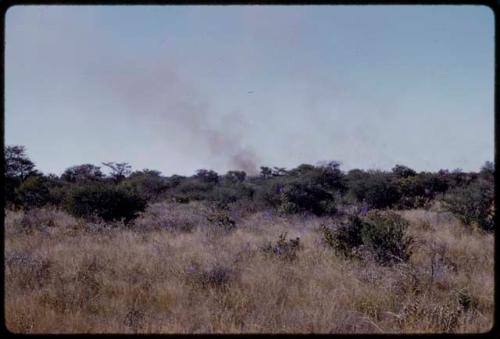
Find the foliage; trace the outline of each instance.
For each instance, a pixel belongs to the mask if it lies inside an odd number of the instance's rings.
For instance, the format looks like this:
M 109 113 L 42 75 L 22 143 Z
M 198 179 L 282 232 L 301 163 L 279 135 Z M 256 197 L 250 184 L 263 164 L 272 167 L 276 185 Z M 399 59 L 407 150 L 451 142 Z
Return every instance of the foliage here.
M 37 174 L 34 163 L 26 156 L 25 146 L 13 145 L 4 147 L 4 196 L 7 204 L 16 204 L 16 190 L 24 180 L 33 175 Z
M 297 181 L 284 185 L 280 192 L 280 198 L 281 202 L 279 207 L 279 211 L 286 213 L 310 212 L 316 215 L 330 214 L 335 212 L 334 198 L 332 194 L 319 185 L 312 183 Z
M 107 221 L 122 219 L 129 221 L 136 217 L 137 213 L 144 210 L 146 206 L 146 202 L 137 195 L 130 191 L 125 189 L 107 184 L 98 183 L 96 184 L 88 184 L 84 186 L 80 186 L 73 188 L 66 201 L 66 207 L 69 212 L 75 216 L 89 218 L 95 216 Z
M 120 182 L 128 176 L 131 172 L 131 167 L 128 163 L 124 162 L 120 163 L 112 162 L 103 162 L 102 164 L 107 167 L 111 169 L 111 174 L 110 174 L 112 178 L 116 182 Z
M 35 164 L 27 157 L 25 147 L 17 145 L 12 145 L 4 147 L 4 154 L 5 164 L 4 173 L 5 177 L 16 178 L 24 181 L 27 177 L 36 173 L 35 168 Z
M 104 178 L 104 176 L 99 167 L 91 164 L 83 164 L 81 165 L 77 165 L 66 169 L 61 176 L 62 180 L 72 183 L 86 183 L 91 182 L 98 181 Z
M 153 202 L 158 200 L 162 193 L 164 193 L 169 187 L 168 181 L 160 176 L 160 172 L 156 171 L 148 170 L 141 171 L 137 171 L 133 173 L 127 178 L 120 183 L 120 185 L 136 192 L 145 200 Z
M 216 184 L 219 182 L 219 178 L 218 174 L 214 171 L 212 170 L 200 169 L 196 171 L 195 178 L 199 179 L 201 182 L 205 183 L 209 183 Z
M 244 200 L 259 209 L 273 208 L 283 214 L 308 213 L 323 215 L 341 214 L 351 208 L 362 206 L 363 210 L 396 208 L 403 209 L 427 208 L 437 199 L 442 199 L 447 192 L 445 202 L 449 210 L 460 216 L 467 223 L 476 223 L 485 229 L 492 229 L 494 215 L 493 198 L 494 164 L 487 161 L 478 173 L 464 171 L 457 169 L 452 171 L 442 170 L 436 173 L 416 171 L 403 165 L 396 165 L 391 171 L 367 170 L 354 169 L 345 174 L 337 161 L 322 162 L 315 165 L 303 164 L 291 169 L 280 167 L 261 167 L 260 175 L 249 175 L 243 171 L 229 171 L 221 177 L 214 170 L 200 169 L 190 177 L 175 175 L 166 177 L 153 170 L 136 171 L 132 173 L 129 163 L 106 162 L 102 164 L 112 169 L 110 176 L 106 177 L 98 166 L 83 164 L 67 168 L 60 177 L 54 175 L 44 176 L 34 169 L 35 165 L 26 157 L 24 146 L 6 146 L 5 150 L 5 165 L 4 196 L 8 205 L 37 206 L 67 204 L 74 189 L 88 185 L 95 187 L 99 184 L 137 196 L 140 200 L 152 203 L 164 200 L 185 203 L 196 201 L 207 201 L 221 208 Z
M 411 253 L 411 246 L 414 240 L 405 233 L 408 222 L 397 214 L 390 212 L 371 211 L 365 216 L 351 216 L 347 222 L 342 224 L 333 230 L 322 224 L 321 229 L 324 241 L 338 253 L 344 256 L 349 257 L 353 256 L 357 251 L 361 247 L 370 252 L 378 263 L 385 265 L 397 262 L 403 262 L 408 260 Z
M 325 225 L 320 226 L 326 244 L 333 248 L 338 254 L 348 257 L 353 256 L 353 250 L 362 245 L 361 231 L 363 224 L 360 218 L 356 216 L 351 216 L 347 222 L 342 224 L 333 231 Z
M 411 246 L 414 240 L 405 234 L 408 222 L 400 216 L 392 212 L 387 212 L 383 213 L 376 211 L 372 211 L 364 218 L 362 218 L 361 238 L 363 243 L 375 256 L 376 261 L 383 265 L 398 262 L 403 262 L 408 260 L 411 254 Z
M 381 209 L 391 207 L 400 200 L 400 193 L 396 183 L 394 182 L 389 174 L 378 171 L 374 171 L 366 172 L 358 170 L 356 171 L 350 171 L 346 179 L 347 180 L 350 193 L 356 200 L 367 203 L 370 208 Z
M 225 208 L 228 204 L 233 203 L 239 200 L 244 199 L 251 199 L 254 191 L 251 187 L 244 184 L 238 184 L 236 185 L 227 186 L 219 185 L 215 187 L 210 191 L 205 194 L 205 199 L 209 201 L 215 202 L 220 208 Z
M 33 176 L 26 179 L 16 190 L 16 194 L 17 202 L 21 205 L 27 207 L 41 207 L 51 202 L 51 197 L 47 179 L 41 176 Z
M 467 225 L 476 224 L 483 229 L 489 231 L 493 230 L 495 225 L 494 221 L 495 217 L 494 204 L 494 186 L 492 181 L 481 179 L 473 183 L 472 183 L 465 187 L 457 187 L 449 192 L 444 199 L 444 205 L 448 210 L 456 215 L 461 221 Z
M 392 173 L 397 177 L 402 178 L 406 178 L 411 177 L 416 175 L 416 171 L 408 167 L 401 165 L 396 165 L 396 166 L 392 168 Z

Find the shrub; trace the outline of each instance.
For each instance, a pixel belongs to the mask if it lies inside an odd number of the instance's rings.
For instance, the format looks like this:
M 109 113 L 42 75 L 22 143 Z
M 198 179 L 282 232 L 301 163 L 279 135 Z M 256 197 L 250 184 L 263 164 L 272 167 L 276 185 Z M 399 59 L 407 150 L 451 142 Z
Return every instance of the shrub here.
M 402 165 L 396 165 L 396 166 L 392 168 L 392 173 L 396 176 L 401 178 L 405 178 L 409 177 L 417 175 L 416 174 L 416 172 L 412 169 L 406 166 Z
M 16 199 L 19 204 L 25 207 L 41 207 L 49 203 L 51 197 L 49 189 L 47 180 L 40 176 L 33 176 L 28 178 L 15 190 L 16 194 Z
M 281 205 L 280 193 L 283 188 L 284 184 L 280 179 L 276 178 L 277 179 L 268 179 L 264 182 L 255 185 L 255 193 L 252 199 L 258 204 L 275 208 L 277 208 Z
M 209 201 L 215 202 L 220 208 L 226 208 L 228 204 L 233 203 L 241 199 L 250 199 L 253 195 L 253 189 L 244 184 L 235 184 L 237 185 L 225 186 L 220 185 L 213 188 L 212 190 L 205 193 L 205 199 Z
M 171 189 L 168 193 L 169 196 L 175 198 L 187 199 L 187 201 L 200 200 L 204 200 L 209 192 L 213 189 L 214 185 L 213 183 L 204 182 L 191 178 L 189 178 L 180 182 L 178 185 Z
M 66 169 L 61 176 L 62 180 L 73 183 L 83 183 L 101 180 L 104 176 L 99 167 L 91 164 L 83 164 L 81 165 L 77 165 Z
M 150 170 L 145 170 L 143 171 L 137 171 L 133 173 L 120 184 L 126 188 L 132 189 L 138 193 L 142 198 L 148 201 L 154 201 L 158 200 L 159 196 L 169 187 L 165 179 L 161 177 L 159 172 Z
M 444 198 L 444 207 L 457 216 L 464 224 L 469 225 L 476 224 L 483 229 L 489 231 L 494 230 L 494 220 L 495 216 L 494 207 L 494 190 L 493 183 L 483 179 L 479 179 L 465 187 L 458 187 L 450 191 Z
M 376 211 L 371 211 L 362 221 L 361 236 L 363 244 L 374 254 L 376 261 L 382 264 L 387 264 L 397 262 L 403 262 L 408 260 L 411 253 L 411 246 L 413 239 L 405 234 L 408 222 L 400 216 L 392 212 L 383 213 Z
M 391 212 L 384 212 L 370 211 L 365 217 L 353 216 L 349 218 L 349 221 L 332 230 L 324 225 L 322 227 L 323 238 L 327 244 L 331 247 L 339 254 L 349 257 L 353 256 L 361 247 L 372 254 L 375 260 L 382 265 L 403 261 L 407 261 L 411 253 L 411 245 L 413 241 L 410 237 L 406 236 L 405 232 L 408 222 L 396 214 Z
M 305 182 L 292 182 L 284 186 L 280 193 L 281 202 L 279 207 L 279 211 L 285 213 L 311 212 L 316 215 L 330 214 L 335 212 L 334 196 L 329 192 L 317 185 Z
M 125 189 L 103 184 L 88 184 L 81 187 L 77 187 L 72 190 L 69 195 L 66 202 L 66 207 L 69 212 L 75 216 L 88 218 L 95 216 L 107 221 L 122 219 L 128 221 L 134 218 L 138 212 L 143 211 L 146 206 L 146 202 L 137 195 Z
M 214 171 L 212 170 L 200 169 L 198 170 L 197 170 L 195 175 L 194 177 L 198 179 L 202 182 L 207 183 L 217 184 L 219 182 L 219 178 L 218 174 Z
M 391 178 L 389 174 L 377 171 L 365 172 L 358 170 L 354 170 L 349 172 L 347 179 L 350 194 L 358 200 L 366 202 L 370 207 L 379 209 L 391 207 L 398 202 L 400 195 L 397 185 Z
M 350 217 L 348 222 L 341 225 L 333 231 L 323 224 L 321 228 L 323 234 L 323 238 L 327 244 L 331 247 L 339 254 L 349 257 L 353 255 L 353 250 L 362 245 L 361 231 L 363 224 L 360 218 L 356 216 Z

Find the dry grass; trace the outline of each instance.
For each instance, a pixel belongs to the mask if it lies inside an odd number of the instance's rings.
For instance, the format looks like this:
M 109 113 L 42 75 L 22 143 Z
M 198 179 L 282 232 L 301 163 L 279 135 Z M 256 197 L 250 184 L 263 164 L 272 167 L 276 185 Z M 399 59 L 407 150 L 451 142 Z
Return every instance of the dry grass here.
M 375 333 L 486 332 L 493 325 L 493 258 L 494 236 L 477 230 L 470 230 L 445 213 L 420 210 L 401 212 L 410 222 L 409 231 L 418 242 L 409 263 L 384 268 L 373 262 L 341 258 L 322 243 L 320 226 L 324 219 L 299 217 L 282 218 L 269 212 L 254 213 L 237 220 L 235 230 L 221 233 L 208 225 L 201 205 L 158 205 L 153 207 L 137 220 L 135 228 L 119 224 L 91 225 L 54 210 L 37 210 L 26 213 L 6 211 L 5 228 L 5 308 L 7 329 L 17 333 L 316 333 Z M 275 243 L 284 231 L 289 239 L 301 238 L 296 257 L 288 260 L 261 250 L 270 242 Z

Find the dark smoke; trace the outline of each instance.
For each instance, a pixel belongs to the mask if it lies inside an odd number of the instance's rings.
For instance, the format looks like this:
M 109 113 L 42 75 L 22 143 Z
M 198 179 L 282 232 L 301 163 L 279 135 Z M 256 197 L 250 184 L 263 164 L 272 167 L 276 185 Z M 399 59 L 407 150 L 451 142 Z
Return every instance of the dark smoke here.
M 191 150 L 186 150 L 186 154 L 195 149 L 206 148 L 214 159 L 221 159 L 226 161 L 230 170 L 243 170 L 250 174 L 256 174 L 259 159 L 253 148 L 243 143 L 242 136 L 246 125 L 241 114 L 233 113 L 228 119 L 224 118 L 220 128 L 211 126 L 211 120 L 214 116 L 210 103 L 205 100 L 199 90 L 183 79 L 174 65 L 164 61 L 138 66 L 133 63 L 115 64 L 115 69 L 106 71 L 98 75 L 98 81 L 105 81 L 120 100 L 124 100 L 130 112 L 140 112 L 145 119 L 151 118 L 155 123 L 156 134 L 176 126 L 189 135 Z

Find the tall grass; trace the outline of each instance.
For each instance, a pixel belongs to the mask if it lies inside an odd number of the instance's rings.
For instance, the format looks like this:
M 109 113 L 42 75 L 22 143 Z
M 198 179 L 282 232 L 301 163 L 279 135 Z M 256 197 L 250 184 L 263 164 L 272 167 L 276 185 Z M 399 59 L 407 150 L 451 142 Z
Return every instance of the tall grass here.
M 412 210 L 400 213 L 409 221 L 408 232 L 417 242 L 408 262 L 383 267 L 372 260 L 339 256 L 323 242 L 320 225 L 327 221 L 323 218 L 299 216 L 282 217 L 269 212 L 247 213 L 236 219 L 235 228 L 228 232 L 217 232 L 210 225 L 209 211 L 201 205 L 159 205 L 149 208 L 132 226 L 119 223 L 89 224 L 56 210 L 6 211 L 5 228 L 5 316 L 7 328 L 15 333 L 395 333 L 486 332 L 493 325 L 493 235 L 465 227 L 450 215 L 437 211 Z M 278 242 L 282 233 L 289 239 L 301 238 L 293 260 L 285 260 L 262 249 Z

